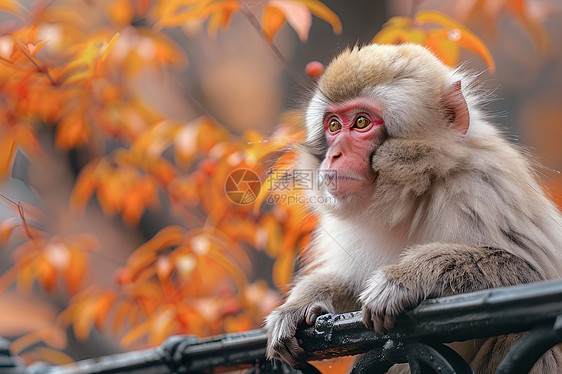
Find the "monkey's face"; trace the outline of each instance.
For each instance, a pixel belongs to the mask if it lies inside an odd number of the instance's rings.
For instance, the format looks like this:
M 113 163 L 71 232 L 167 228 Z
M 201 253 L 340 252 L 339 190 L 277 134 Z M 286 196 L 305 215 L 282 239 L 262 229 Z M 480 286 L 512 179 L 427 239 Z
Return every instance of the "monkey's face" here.
M 384 134 L 384 123 L 380 106 L 375 101 L 356 98 L 339 104 L 327 106 L 323 118 L 323 129 L 328 148 L 325 156 L 320 165 L 320 177 L 328 181 L 325 185 L 329 192 L 336 197 L 343 197 L 365 189 L 374 183 L 375 175 L 370 162 L 373 152 L 382 141 Z
M 419 149 L 441 149 L 443 144 L 451 144 L 466 134 L 469 122 L 468 109 L 461 91 L 460 82 L 452 82 L 452 70 L 444 65 L 423 47 L 411 45 L 395 46 L 371 45 L 363 48 L 355 48 L 344 52 L 329 65 L 319 81 L 317 89 L 308 106 L 306 114 L 307 139 L 300 157 L 300 167 L 319 171 L 319 188 L 311 193 L 317 196 L 329 196 L 336 199 L 322 199 L 330 202 L 330 211 L 345 206 L 347 211 L 390 198 L 392 186 L 410 181 L 426 180 L 428 167 L 413 167 L 411 163 L 419 164 Z M 427 182 L 422 191 L 416 188 L 416 194 L 427 190 Z M 440 154 L 444 152 L 436 151 L 431 154 Z

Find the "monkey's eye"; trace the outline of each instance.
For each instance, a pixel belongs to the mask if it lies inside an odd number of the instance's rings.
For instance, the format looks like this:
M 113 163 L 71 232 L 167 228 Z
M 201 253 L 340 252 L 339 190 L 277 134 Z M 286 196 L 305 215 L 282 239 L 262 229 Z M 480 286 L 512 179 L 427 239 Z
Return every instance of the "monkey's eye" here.
M 354 127 L 359 129 L 363 129 L 370 125 L 371 123 L 371 121 L 367 118 L 363 116 L 361 116 L 357 118 L 355 122 Z
M 338 120 L 334 119 L 331 119 L 328 125 L 329 131 L 331 132 L 335 132 L 341 129 L 342 125 L 341 124 Z

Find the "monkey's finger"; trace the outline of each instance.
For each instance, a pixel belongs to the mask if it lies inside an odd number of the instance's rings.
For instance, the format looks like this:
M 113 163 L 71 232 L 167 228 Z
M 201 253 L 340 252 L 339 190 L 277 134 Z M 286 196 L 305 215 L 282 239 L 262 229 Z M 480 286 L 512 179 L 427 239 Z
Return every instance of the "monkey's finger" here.
M 297 367 L 302 364 L 306 362 L 306 353 L 302 347 L 300 347 L 296 338 L 292 337 L 282 341 L 285 349 L 280 349 L 279 353 L 283 361 L 287 362 L 291 367 Z
M 385 332 L 387 332 L 393 329 L 396 320 L 396 316 L 395 316 L 391 314 L 387 314 L 384 316 L 383 325 Z
M 373 321 L 374 327 L 373 327 L 375 331 L 381 334 L 385 334 L 387 332 L 384 327 L 384 317 L 380 315 L 374 315 L 373 317 Z
M 318 316 L 322 315 L 324 311 L 323 311 L 322 307 L 318 306 L 312 306 L 308 311 L 306 315 L 306 323 L 309 325 L 313 325 L 318 317 Z

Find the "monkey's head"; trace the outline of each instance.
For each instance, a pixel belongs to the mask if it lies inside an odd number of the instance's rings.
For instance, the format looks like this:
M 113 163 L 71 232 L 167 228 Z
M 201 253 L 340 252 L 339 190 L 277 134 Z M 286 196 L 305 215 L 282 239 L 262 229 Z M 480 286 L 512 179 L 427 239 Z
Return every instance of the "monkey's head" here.
M 441 149 L 444 144 L 459 141 L 468 133 L 469 116 L 467 103 L 461 91 L 461 82 L 458 73 L 442 63 L 425 48 L 415 45 L 373 45 L 348 49 L 332 61 L 318 81 L 318 86 L 308 106 L 306 113 L 307 138 L 300 166 L 319 170 L 320 188 L 314 192 L 337 202 L 328 205 L 333 209 L 359 202 L 372 201 L 381 185 L 381 172 L 387 184 L 392 179 L 419 178 L 419 170 L 407 170 L 414 164 L 412 158 L 426 156 L 415 153 L 427 150 L 426 144 L 434 144 L 433 148 Z M 425 176 L 432 180 L 436 176 Z M 406 183 L 397 179 L 397 183 Z

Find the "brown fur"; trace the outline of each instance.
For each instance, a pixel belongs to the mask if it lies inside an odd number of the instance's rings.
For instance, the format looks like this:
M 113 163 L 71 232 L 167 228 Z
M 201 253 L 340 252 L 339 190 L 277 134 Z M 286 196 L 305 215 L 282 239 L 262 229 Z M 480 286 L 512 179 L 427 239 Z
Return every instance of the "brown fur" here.
M 396 52 L 395 46 L 380 46 L 376 49 L 356 47 L 345 51 L 332 61 L 319 81 L 318 88 L 333 104 L 360 96 L 363 89 L 367 87 L 373 87 L 400 77 L 406 77 L 409 73 L 409 69 L 417 64 L 434 64 L 432 57 L 412 52 L 409 46 L 405 46 L 395 53 L 388 53 L 391 51 Z M 445 68 L 424 77 L 425 83 L 432 83 L 431 87 L 440 87 L 436 82 L 443 81 Z M 437 97 L 438 93 L 432 96 Z

